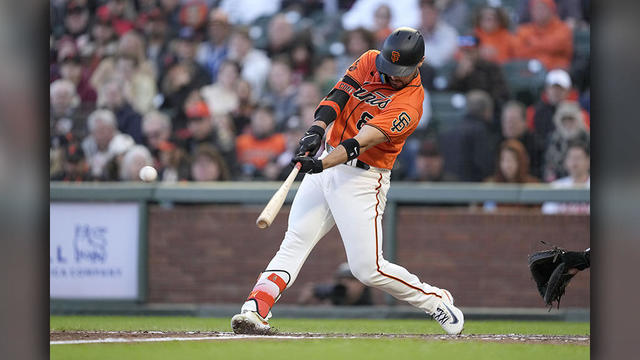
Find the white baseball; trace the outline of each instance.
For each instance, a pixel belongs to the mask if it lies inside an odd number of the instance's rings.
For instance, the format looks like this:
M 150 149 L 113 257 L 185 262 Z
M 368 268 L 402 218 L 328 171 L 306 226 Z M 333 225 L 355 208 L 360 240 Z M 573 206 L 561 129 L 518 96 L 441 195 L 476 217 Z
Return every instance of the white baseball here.
M 155 168 L 151 166 L 145 166 L 140 169 L 139 175 L 140 179 L 146 182 L 151 182 L 156 180 L 158 174 Z

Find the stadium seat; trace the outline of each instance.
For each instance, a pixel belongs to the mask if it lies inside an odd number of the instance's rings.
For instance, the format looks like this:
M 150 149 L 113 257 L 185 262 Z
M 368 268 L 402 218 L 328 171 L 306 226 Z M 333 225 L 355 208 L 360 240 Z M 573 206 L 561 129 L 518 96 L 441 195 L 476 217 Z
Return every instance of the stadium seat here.
M 540 91 L 543 89 L 545 77 L 547 72 L 543 65 L 538 60 L 518 60 L 505 63 L 501 66 L 512 96 L 512 97 L 528 105 L 532 104 L 539 96 Z

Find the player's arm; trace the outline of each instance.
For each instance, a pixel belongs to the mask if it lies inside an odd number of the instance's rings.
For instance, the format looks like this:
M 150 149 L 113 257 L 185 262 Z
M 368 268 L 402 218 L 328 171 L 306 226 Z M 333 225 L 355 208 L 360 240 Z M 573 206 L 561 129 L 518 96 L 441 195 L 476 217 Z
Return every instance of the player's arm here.
M 378 144 L 388 141 L 387 136 L 377 128 L 372 126 L 364 126 L 355 137 L 345 140 L 322 160 L 304 156 L 294 158 L 293 162 L 300 162 L 302 166 L 300 172 L 318 173 L 325 169 L 341 164 L 358 157 L 361 153 Z

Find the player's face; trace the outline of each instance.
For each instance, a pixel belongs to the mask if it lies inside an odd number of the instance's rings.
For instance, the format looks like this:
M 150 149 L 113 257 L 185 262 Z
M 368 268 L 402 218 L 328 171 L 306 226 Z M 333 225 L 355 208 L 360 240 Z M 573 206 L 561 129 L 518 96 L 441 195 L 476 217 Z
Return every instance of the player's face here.
M 389 85 L 396 89 L 396 90 L 401 89 L 410 83 L 416 75 L 417 70 L 417 68 L 415 73 L 414 71 L 414 74 L 407 76 L 403 77 L 393 76 L 389 76 L 387 75 Z

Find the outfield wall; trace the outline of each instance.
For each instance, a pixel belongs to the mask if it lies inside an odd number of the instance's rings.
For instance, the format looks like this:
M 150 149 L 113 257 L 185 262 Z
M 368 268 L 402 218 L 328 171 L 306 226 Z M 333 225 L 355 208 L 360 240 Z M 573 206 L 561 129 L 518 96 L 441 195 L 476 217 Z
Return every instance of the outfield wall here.
M 589 246 L 589 215 L 541 215 L 538 204 L 547 201 L 589 201 L 589 189 L 552 189 L 546 185 L 428 184 L 397 183 L 391 186 L 384 216 L 384 256 L 401 264 L 428 283 L 450 289 L 460 304 L 467 307 L 543 307 L 527 268 L 527 255 L 544 247 L 539 240 L 566 248 L 580 250 Z M 240 303 L 246 296 L 257 276 L 277 249 L 284 233 L 289 209 L 287 204 L 270 229 L 260 230 L 254 224 L 256 217 L 279 183 L 159 184 L 96 183 L 86 184 L 51 183 L 51 203 L 105 204 L 122 203 L 137 203 L 139 208 L 138 259 L 137 285 L 139 290 L 133 302 L 144 303 Z M 75 228 L 104 229 L 106 252 L 76 259 L 81 245 L 95 245 L 90 236 L 78 237 L 77 229 L 73 244 L 66 245 L 64 236 L 59 250 L 51 246 L 51 267 L 73 264 L 75 260 L 84 266 L 102 267 L 119 256 L 110 247 L 123 237 L 109 235 L 120 228 L 119 221 L 109 224 L 105 216 L 93 220 L 69 221 Z M 282 303 L 295 303 L 304 283 L 329 281 L 338 264 L 347 259 L 337 230 L 333 229 L 312 252 L 295 285 L 281 299 Z M 589 308 L 589 270 L 575 277 L 561 303 L 568 307 Z M 520 205 L 498 208 L 497 212 L 482 211 L 482 200 Z M 375 290 L 374 298 L 377 304 L 392 303 L 390 298 Z M 296 190 L 295 184 L 287 199 L 289 204 Z M 457 205 L 446 207 L 428 206 L 443 203 Z M 54 301 L 75 299 L 51 297 Z M 51 282 L 52 294 L 57 285 Z

